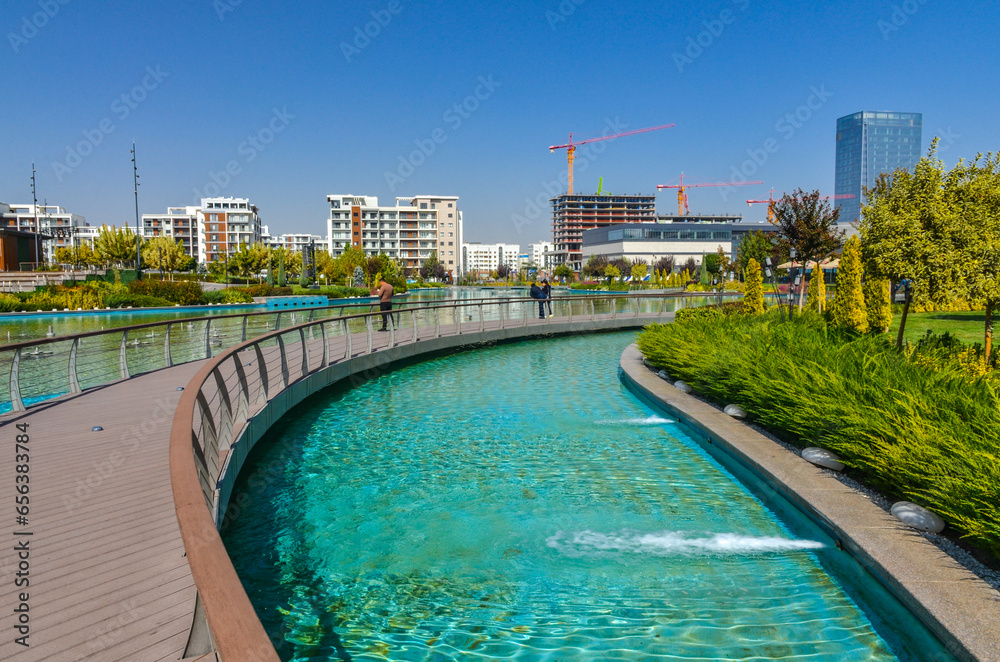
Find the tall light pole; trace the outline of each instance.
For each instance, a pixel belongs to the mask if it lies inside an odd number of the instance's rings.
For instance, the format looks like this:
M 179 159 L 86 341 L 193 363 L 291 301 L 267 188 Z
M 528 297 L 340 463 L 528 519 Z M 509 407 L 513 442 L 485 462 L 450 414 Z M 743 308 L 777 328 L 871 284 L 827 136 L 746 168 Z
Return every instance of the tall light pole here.
M 35 232 L 35 247 L 36 249 L 35 258 L 36 263 L 40 261 L 40 230 L 37 206 L 36 181 L 36 174 L 35 165 L 32 161 L 32 171 L 31 182 L 33 198 L 33 205 Z
M 138 205 L 138 180 L 135 145 L 134 140 L 131 151 L 133 167 L 134 181 L 135 212 L 136 226 L 136 253 L 137 261 L 136 268 L 137 280 L 141 280 L 142 275 L 141 268 L 140 243 L 141 243 L 140 227 L 140 223 Z

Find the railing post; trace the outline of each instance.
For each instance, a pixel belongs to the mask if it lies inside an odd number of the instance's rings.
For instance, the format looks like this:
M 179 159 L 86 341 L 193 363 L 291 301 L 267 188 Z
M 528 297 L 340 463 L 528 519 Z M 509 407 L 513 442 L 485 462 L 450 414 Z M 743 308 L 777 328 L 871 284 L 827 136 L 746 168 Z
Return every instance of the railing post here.
M 262 404 L 267 402 L 269 395 L 269 381 L 267 368 L 259 341 L 253 345 L 256 356 L 258 365 L 258 372 L 261 383 L 261 390 L 258 399 L 258 403 Z
M 164 345 L 164 357 L 165 367 L 173 367 L 170 345 L 171 330 L 172 324 L 168 322 L 166 326 Z
M 373 347 L 373 327 L 371 315 L 370 314 L 365 316 L 366 331 L 366 335 L 367 339 L 366 344 L 366 354 L 371 354 Z
M 300 341 L 302 349 L 302 364 L 301 371 L 302 377 L 306 377 L 309 373 L 309 352 L 306 337 L 305 329 L 300 326 L 299 331 Z
M 590 317 L 591 321 L 594 321 L 596 312 L 595 311 L 595 306 L 593 297 L 588 296 L 590 311 Z
M 639 301 L 640 301 L 638 297 L 637 296 L 634 300 L 635 306 L 635 317 L 638 318 L 640 313 L 640 308 Z
M 119 359 L 120 375 L 122 379 L 128 379 L 130 378 L 127 362 L 127 341 L 128 331 L 127 329 L 123 332 L 120 346 Z
M 280 330 L 281 326 L 281 321 L 282 311 L 279 310 L 277 314 L 275 330 Z
M 611 303 L 612 319 L 616 319 L 617 313 L 616 299 L 613 295 L 611 298 Z
M 289 384 L 289 376 L 286 350 L 282 335 L 278 334 L 276 338 L 279 349 L 282 384 L 282 389 L 286 388 Z
M 478 304 L 479 324 L 479 331 L 481 334 L 484 330 L 484 324 L 483 303 Z
M 212 357 L 211 342 L 210 336 L 211 322 L 210 318 L 206 321 L 205 338 L 205 358 L 207 359 Z
M 237 352 L 232 355 L 238 380 L 239 390 L 239 398 L 235 415 L 234 420 L 240 420 L 241 423 L 245 422 L 249 413 L 249 386 L 242 360 Z
M 322 361 L 321 368 L 327 367 L 330 363 L 330 359 L 329 344 L 326 323 L 324 322 L 320 324 L 323 347 Z
M 528 323 L 528 316 L 530 309 L 530 305 L 522 302 L 523 306 L 522 307 L 524 311 L 523 316 L 523 322 L 521 326 L 526 327 Z
M 567 305 L 569 310 L 569 316 L 568 314 L 569 323 L 573 321 L 573 299 L 569 299 L 565 301 Z
M 233 428 L 232 406 L 225 380 L 217 366 L 212 372 L 220 395 L 220 417 L 218 429 L 218 445 L 221 452 L 229 449 L 231 445 Z M 217 480 L 219 475 L 212 477 Z
M 499 328 L 504 330 L 505 326 L 505 320 L 504 307 L 507 301 L 501 301 L 498 306 L 499 314 Z
M 246 342 L 247 338 L 247 334 L 248 316 L 244 314 L 242 321 L 241 338 L 241 342 Z
M 352 358 L 352 337 L 348 323 L 348 321 L 344 319 L 341 319 L 341 322 L 346 340 L 345 347 L 345 360 Z
M 74 338 L 70 351 L 68 366 L 68 380 L 70 393 L 75 394 L 81 393 L 81 388 L 78 381 L 77 366 L 77 357 L 79 342 L 79 338 Z
M 434 338 L 440 338 L 440 309 L 434 310 L 435 333 Z
M 418 339 L 417 320 L 415 307 L 410 309 L 411 317 L 411 322 L 413 331 L 412 334 L 412 342 L 417 343 Z
M 10 380 L 9 386 L 12 410 L 16 412 L 25 411 L 25 407 L 21 396 L 19 382 L 19 368 L 21 352 L 20 348 L 15 350 L 11 367 Z
M 462 331 L 462 321 L 461 317 L 462 315 L 457 304 L 455 304 L 452 309 L 453 315 L 453 319 L 456 323 L 457 330 L 456 331 L 456 335 L 461 335 Z
M 390 313 L 388 317 L 389 339 L 389 349 L 393 348 L 395 345 L 395 331 L 394 316 Z

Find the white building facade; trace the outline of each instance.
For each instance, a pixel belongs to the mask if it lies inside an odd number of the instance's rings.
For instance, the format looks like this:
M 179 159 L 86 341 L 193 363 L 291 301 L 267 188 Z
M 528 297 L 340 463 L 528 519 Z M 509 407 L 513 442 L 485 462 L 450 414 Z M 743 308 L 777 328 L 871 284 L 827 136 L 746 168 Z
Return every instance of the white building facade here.
M 529 245 L 527 254 L 529 262 L 542 270 L 551 271 L 554 267 L 553 242 L 541 241 Z
M 224 255 L 236 252 L 240 246 L 259 243 L 262 237 L 262 226 L 257 207 L 250 202 L 248 198 L 233 198 L 203 198 L 197 213 L 198 226 L 197 249 L 197 259 L 199 263 L 207 264 L 219 259 Z
M 397 260 L 402 266 L 413 269 L 423 267 L 433 252 L 454 278 L 462 274 L 461 253 L 462 219 L 457 196 L 433 196 L 397 197 L 393 206 L 380 206 L 376 196 L 356 196 L 347 194 L 327 195 L 330 208 L 327 237 L 329 252 L 334 256 L 340 255 L 349 246 L 363 250 L 368 255 L 384 253 Z
M 516 272 L 521 267 L 520 246 L 516 244 L 495 243 L 491 244 L 475 243 L 464 243 L 462 249 L 463 259 L 466 266 L 466 274 L 472 277 L 484 277 L 497 270 L 501 264 L 506 265 Z
M 200 208 L 195 206 L 170 207 L 165 214 L 142 214 L 141 219 L 141 226 L 143 239 L 151 239 L 157 237 L 166 237 L 182 244 L 186 255 L 195 259 L 199 259 L 199 214 Z

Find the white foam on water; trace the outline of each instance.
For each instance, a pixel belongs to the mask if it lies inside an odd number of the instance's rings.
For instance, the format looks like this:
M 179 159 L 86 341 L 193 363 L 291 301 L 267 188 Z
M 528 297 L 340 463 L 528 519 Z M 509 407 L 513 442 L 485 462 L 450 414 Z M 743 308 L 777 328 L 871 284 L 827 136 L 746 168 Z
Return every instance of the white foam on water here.
M 656 425 L 675 422 L 673 420 L 653 415 L 645 418 L 611 419 L 594 421 L 596 425 L 634 425 L 638 426 L 647 425 Z
M 586 530 L 568 535 L 560 531 L 546 539 L 547 546 L 569 556 L 581 556 L 605 553 L 628 553 L 666 556 L 673 555 L 734 555 L 787 552 L 819 549 L 825 546 L 820 542 L 808 540 L 798 540 L 772 536 L 751 536 L 729 533 L 701 535 L 672 531 L 653 533 L 622 532 L 607 534 Z

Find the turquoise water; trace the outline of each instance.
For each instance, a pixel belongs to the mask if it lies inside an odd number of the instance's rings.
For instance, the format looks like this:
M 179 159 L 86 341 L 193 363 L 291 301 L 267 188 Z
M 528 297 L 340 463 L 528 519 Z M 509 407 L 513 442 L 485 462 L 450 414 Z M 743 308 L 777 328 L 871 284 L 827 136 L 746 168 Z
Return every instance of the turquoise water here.
M 634 332 L 512 343 L 441 357 L 381 374 L 352 388 L 333 388 L 311 399 L 279 421 L 248 463 L 233 494 L 240 511 L 222 524 L 225 543 L 260 617 L 284 660 L 518 660 L 771 659 L 834 660 L 951 659 L 896 606 L 878 616 L 858 606 L 854 593 L 887 599 L 877 588 L 849 592 L 823 568 L 828 557 L 843 566 L 845 555 L 815 529 L 798 536 L 688 436 L 687 429 L 638 401 L 617 379 L 617 361 Z

